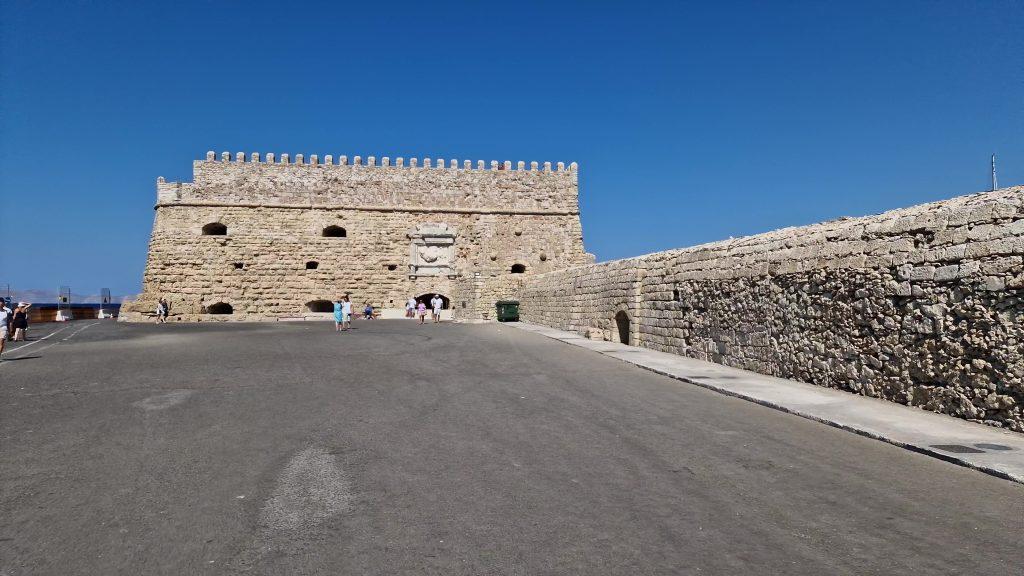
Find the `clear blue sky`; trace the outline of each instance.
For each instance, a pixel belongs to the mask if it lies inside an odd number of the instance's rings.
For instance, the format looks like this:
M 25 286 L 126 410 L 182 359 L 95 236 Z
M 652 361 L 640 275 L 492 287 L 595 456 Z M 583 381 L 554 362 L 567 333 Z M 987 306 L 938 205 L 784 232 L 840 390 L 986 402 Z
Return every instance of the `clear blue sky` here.
M 1024 2 L 665 2 L 493 3 L 355 2 L 293 3 L 285 2 L 0 2 L 0 191 L 2 202 L 0 281 L 25 289 L 69 285 L 82 294 L 110 286 L 115 294 L 138 293 L 152 219 L 156 176 L 188 181 L 192 162 L 208 150 L 579 162 L 583 227 L 587 249 L 605 260 L 850 215 L 858 215 L 987 189 L 989 154 L 999 153 L 1001 184 L 1024 183 Z

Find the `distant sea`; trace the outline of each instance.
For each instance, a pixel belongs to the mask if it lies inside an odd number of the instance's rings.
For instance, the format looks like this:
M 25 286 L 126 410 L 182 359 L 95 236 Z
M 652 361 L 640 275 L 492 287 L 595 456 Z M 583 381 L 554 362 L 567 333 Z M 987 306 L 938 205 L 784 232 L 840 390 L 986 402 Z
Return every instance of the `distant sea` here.
M 23 301 L 37 304 L 56 303 L 59 299 L 57 290 L 48 290 L 30 289 L 28 290 L 11 290 L 11 299 L 14 303 Z M 72 292 L 71 299 L 71 304 L 101 303 L 101 296 L 98 294 L 93 294 L 85 295 Z M 111 295 L 111 303 L 120 303 L 127 297 L 122 295 Z M 1 298 L 7 294 L 0 294 Z

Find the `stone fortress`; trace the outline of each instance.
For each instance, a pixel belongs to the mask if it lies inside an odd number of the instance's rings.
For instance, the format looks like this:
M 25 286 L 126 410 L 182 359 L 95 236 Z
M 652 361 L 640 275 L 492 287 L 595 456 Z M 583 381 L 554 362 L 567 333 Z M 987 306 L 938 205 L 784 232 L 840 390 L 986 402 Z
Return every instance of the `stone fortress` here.
M 523 320 L 579 333 L 854 392 L 1023 432 L 1024 418 L 1024 187 L 1006 188 L 859 218 L 851 218 L 598 264 L 584 251 L 578 205 L 577 166 L 471 162 L 361 158 L 246 156 L 210 153 L 195 164 L 193 183 L 158 182 L 156 214 L 141 296 L 121 309 L 123 320 L 147 319 L 160 295 L 171 300 L 172 320 L 262 320 L 322 317 L 336 296 L 349 293 L 359 310 L 364 302 L 398 314 L 408 296 L 443 295 L 454 317 L 464 320 L 493 320 L 496 300 L 518 299 Z
M 193 183 L 157 181 L 156 212 L 143 281 L 143 294 L 121 310 L 124 320 L 142 320 L 152 313 L 160 296 L 169 300 L 173 320 L 264 320 L 321 317 L 332 309 L 331 300 L 348 294 L 359 311 L 367 303 L 391 315 L 402 315 L 407 298 L 441 294 L 452 317 L 468 320 L 493 319 L 496 300 L 514 297 L 525 275 L 584 264 L 593 259 L 583 251 L 576 165 L 470 161 L 390 158 L 331 156 L 252 155 L 208 152 L 205 160 L 193 162 Z

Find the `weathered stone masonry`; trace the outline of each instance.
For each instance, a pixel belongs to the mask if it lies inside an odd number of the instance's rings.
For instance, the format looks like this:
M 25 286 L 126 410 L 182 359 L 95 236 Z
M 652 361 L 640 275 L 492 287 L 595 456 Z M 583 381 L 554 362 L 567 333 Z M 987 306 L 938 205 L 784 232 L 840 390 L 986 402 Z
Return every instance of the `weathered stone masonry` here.
M 219 160 L 213 152 L 193 165 L 193 182 L 171 183 L 158 179 L 156 212 L 141 296 L 121 309 L 123 320 L 140 320 L 153 311 L 158 297 L 170 299 L 173 320 L 259 320 L 303 317 L 329 310 L 331 300 L 348 293 L 358 308 L 369 302 L 379 309 L 401 309 L 408 297 L 438 293 L 449 299 L 455 316 L 466 319 L 492 319 L 495 300 L 512 296 L 523 277 L 593 261 L 584 253 L 579 219 L 577 165 L 498 162 L 457 165 L 456 161 L 359 158 L 280 157 L 223 153 Z
M 349 293 L 358 306 L 399 309 L 407 297 L 437 293 L 448 297 L 457 318 L 490 319 L 495 300 L 518 296 L 525 320 L 619 341 L 887 399 L 1024 432 L 1024 188 L 1016 187 L 859 218 L 847 219 L 595 265 L 583 249 L 579 216 L 576 166 L 443 161 L 363 158 L 238 155 L 208 153 L 206 160 L 194 162 L 194 182 L 170 183 L 158 179 L 156 212 L 141 296 L 121 309 L 123 320 L 144 319 L 160 296 L 170 299 L 173 317 L 180 320 L 281 319 L 321 314 L 336 296 Z
M 552 272 L 527 278 L 520 295 L 522 317 L 529 321 L 646 347 L 881 398 L 1024 432 L 1024 265 L 1024 188 L 1016 187 L 859 218 L 851 218 L 628 259 Z

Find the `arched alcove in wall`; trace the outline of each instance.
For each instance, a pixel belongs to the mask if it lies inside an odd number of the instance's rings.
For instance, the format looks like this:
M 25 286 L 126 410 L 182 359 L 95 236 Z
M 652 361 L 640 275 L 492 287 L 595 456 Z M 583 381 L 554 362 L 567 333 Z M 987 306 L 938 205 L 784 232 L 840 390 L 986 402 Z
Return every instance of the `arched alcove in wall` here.
M 208 314 L 213 314 L 224 315 L 233 314 L 233 307 L 229 304 L 223 302 L 219 302 L 207 306 L 206 310 Z
M 227 227 L 225 224 L 218 222 L 214 222 L 206 224 L 202 228 L 202 235 L 227 235 Z
M 347 232 L 345 228 L 334 225 L 325 227 L 322 231 L 322 237 L 337 237 L 335 238 L 347 237 Z
M 330 300 L 312 300 L 314 301 L 307 302 L 305 306 L 309 312 L 319 313 L 328 312 L 333 312 L 334 306 Z

